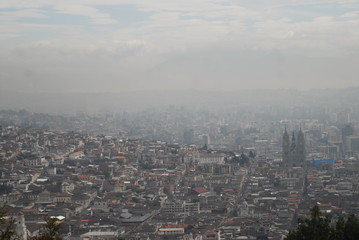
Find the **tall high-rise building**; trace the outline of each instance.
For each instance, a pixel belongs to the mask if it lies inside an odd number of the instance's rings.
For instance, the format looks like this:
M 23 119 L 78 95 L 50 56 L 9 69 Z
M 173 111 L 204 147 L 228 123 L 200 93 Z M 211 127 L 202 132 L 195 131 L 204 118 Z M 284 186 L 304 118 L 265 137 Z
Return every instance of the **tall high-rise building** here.
M 202 138 L 202 144 L 208 146 L 210 143 L 210 139 L 209 135 L 203 135 Z
M 351 125 L 347 124 L 349 125 L 344 125 L 346 126 L 342 128 L 342 135 L 344 139 L 345 137 L 348 136 L 354 135 L 354 129 Z
M 184 144 L 188 144 L 189 145 L 194 144 L 194 131 L 193 129 L 189 129 L 189 130 L 184 131 L 183 137 L 184 141 Z
M 345 139 L 344 143 L 345 147 L 345 154 L 349 156 L 353 156 L 354 153 L 358 153 L 359 151 L 359 136 L 356 136 L 352 135 L 350 136 L 346 136 Z
M 304 166 L 305 164 L 305 138 L 301 128 L 296 137 L 294 132 L 293 132 L 291 140 L 290 139 L 286 129 L 285 130 L 283 135 L 282 146 L 282 156 L 283 164 L 286 166 Z
M 348 153 L 352 152 L 351 143 L 351 136 L 355 135 L 354 134 L 354 129 L 351 125 L 347 124 L 349 125 L 345 125 L 342 129 L 342 135 L 343 149 L 342 149 L 344 154 L 348 154 Z

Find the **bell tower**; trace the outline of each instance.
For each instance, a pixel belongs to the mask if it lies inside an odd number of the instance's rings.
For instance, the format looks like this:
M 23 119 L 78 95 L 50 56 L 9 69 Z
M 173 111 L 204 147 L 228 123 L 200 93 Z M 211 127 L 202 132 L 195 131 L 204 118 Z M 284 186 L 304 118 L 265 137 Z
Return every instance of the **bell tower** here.
M 304 134 L 300 128 L 300 130 L 296 136 L 293 130 L 291 141 L 287 131 L 286 127 L 283 135 L 282 146 L 282 161 L 285 166 L 304 166 L 305 164 L 305 139 Z
M 287 132 L 287 131 L 286 127 L 283 135 L 282 144 L 282 158 L 283 162 L 287 162 L 289 161 L 290 145 L 290 141 L 289 136 Z

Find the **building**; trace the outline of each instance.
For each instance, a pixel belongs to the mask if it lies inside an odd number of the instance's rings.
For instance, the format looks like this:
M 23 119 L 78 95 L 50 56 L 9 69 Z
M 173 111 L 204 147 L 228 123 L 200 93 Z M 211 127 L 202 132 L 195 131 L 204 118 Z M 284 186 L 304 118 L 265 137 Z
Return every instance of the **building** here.
M 301 129 L 300 130 L 297 135 L 297 139 L 295 136 L 295 133 L 293 132 L 291 140 L 290 139 L 286 129 L 283 135 L 282 148 L 282 156 L 283 164 L 286 166 L 304 166 L 306 158 L 305 155 L 305 140 L 304 135 Z
M 84 157 L 85 156 L 83 151 L 77 151 L 79 152 L 75 152 L 69 155 L 69 159 L 74 160 L 80 159 Z
M 359 136 L 346 136 L 345 139 L 345 153 L 351 156 L 355 153 L 358 153 L 359 151 Z
M 162 212 L 167 213 L 182 213 L 183 211 L 183 202 L 181 201 L 165 201 L 162 205 Z
M 195 158 L 196 162 L 197 160 L 198 165 L 211 164 L 224 164 L 225 162 L 225 154 L 219 153 L 199 153 Z
M 193 129 L 189 129 L 189 130 L 184 131 L 183 135 L 184 143 L 185 144 L 190 145 L 194 144 L 194 131 Z
M 193 214 L 199 214 L 200 212 L 200 203 L 198 202 L 192 203 L 194 202 L 189 202 L 178 200 L 176 201 L 165 201 L 162 205 L 162 209 L 161 207 L 162 212 L 167 213 L 173 213 L 180 214 L 185 213 L 190 215 Z
M 185 233 L 185 229 L 182 227 L 178 227 L 174 228 L 160 228 L 158 231 L 159 235 L 181 235 Z
M 350 125 L 346 125 L 346 126 L 342 128 L 342 135 L 344 139 L 347 135 L 348 136 L 354 135 L 354 128 Z

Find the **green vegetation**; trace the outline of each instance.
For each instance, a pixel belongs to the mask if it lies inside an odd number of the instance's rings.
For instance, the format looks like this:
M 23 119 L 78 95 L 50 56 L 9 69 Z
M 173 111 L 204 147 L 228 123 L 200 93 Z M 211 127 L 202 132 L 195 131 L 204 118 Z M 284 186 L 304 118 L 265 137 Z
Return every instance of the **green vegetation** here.
M 0 209 L 0 239 L 3 240 L 8 240 L 17 239 L 14 233 L 14 224 L 15 220 L 11 217 L 10 218 L 6 218 L 6 212 L 4 209 Z
M 299 219 L 297 229 L 290 231 L 285 240 L 355 240 L 359 239 L 359 219 L 354 215 L 350 215 L 347 219 L 339 218 L 336 222 L 332 223 L 330 216 L 321 216 L 319 206 L 314 206 L 311 210 L 311 214 L 310 218 L 303 219 Z
M 6 214 L 6 210 L 2 209 L 0 209 L 0 240 L 16 240 L 20 238 L 15 234 L 15 219 L 11 217 L 7 217 Z M 45 220 L 46 221 L 44 233 L 38 236 L 30 238 L 30 240 L 59 240 L 63 239 L 59 236 L 59 230 L 61 229 L 62 225 L 58 220 L 59 219 L 47 217 Z
M 34 240 L 59 240 L 63 239 L 59 236 L 59 230 L 61 229 L 62 225 L 57 218 L 52 218 L 49 217 L 45 218 L 46 223 L 45 228 L 45 232 L 39 236 L 35 237 Z

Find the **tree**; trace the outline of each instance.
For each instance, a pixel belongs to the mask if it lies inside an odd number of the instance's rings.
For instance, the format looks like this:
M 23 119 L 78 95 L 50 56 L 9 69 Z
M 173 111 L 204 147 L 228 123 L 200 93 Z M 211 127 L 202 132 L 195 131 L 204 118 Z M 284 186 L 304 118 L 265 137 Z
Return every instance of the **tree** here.
M 343 240 L 352 240 L 359 239 L 359 219 L 353 214 L 351 215 L 350 215 L 345 223 L 344 230 L 344 235 Z
M 15 234 L 15 229 L 14 227 L 15 223 L 15 219 L 12 217 L 11 217 L 7 219 L 6 216 L 6 210 L 2 209 L 0 209 L 0 239 L 3 240 L 10 240 L 17 239 L 16 235 Z
M 249 157 L 243 153 L 240 155 L 239 161 L 241 166 L 243 166 L 245 164 L 249 163 Z
M 240 158 L 237 156 L 232 157 L 229 161 L 229 163 L 236 163 L 236 164 L 240 163 Z
M 255 154 L 251 149 L 249 153 L 249 158 L 255 158 L 256 155 Z
M 32 238 L 32 240 L 62 240 L 61 236 L 60 238 L 59 230 L 61 229 L 62 225 L 57 218 L 46 217 L 45 219 L 46 223 L 45 225 L 45 229 L 44 233 L 39 236 Z
M 310 219 L 298 219 L 298 224 L 297 229 L 290 231 L 285 239 L 288 240 L 330 240 L 331 234 L 334 231 L 330 225 L 330 220 L 329 216 L 322 217 L 320 214 L 320 209 L 316 204 L 311 210 L 311 215 Z
M 354 215 L 350 215 L 346 220 L 341 216 L 335 223 L 331 224 L 331 218 L 328 216 L 321 216 L 319 206 L 314 206 L 311 210 L 311 214 L 310 218 L 302 219 L 298 219 L 298 225 L 296 229 L 290 231 L 284 240 L 352 240 L 359 239 L 359 219 Z
M 342 217 L 340 217 L 337 221 L 335 227 L 335 231 L 333 233 L 333 239 L 342 240 L 344 239 L 345 227 L 345 223 L 346 225 L 345 219 Z

